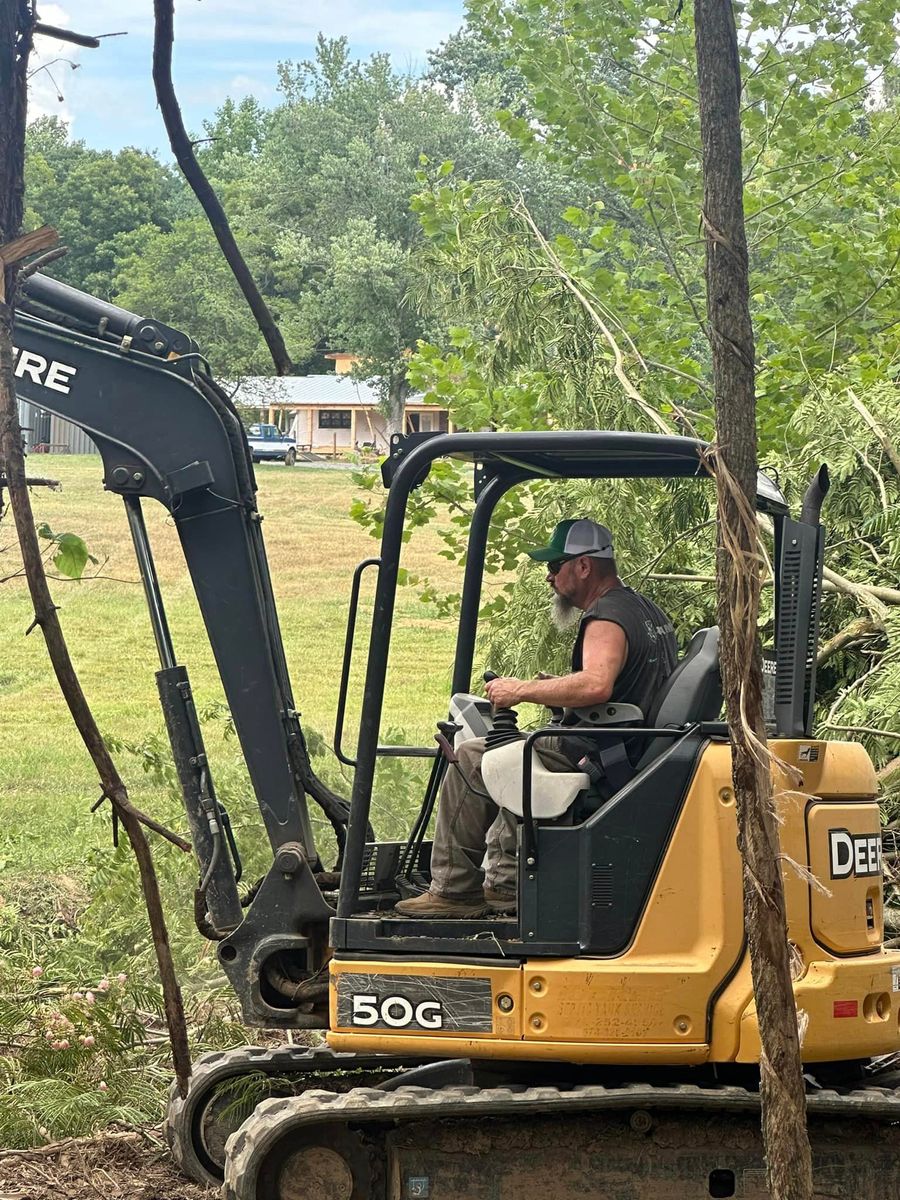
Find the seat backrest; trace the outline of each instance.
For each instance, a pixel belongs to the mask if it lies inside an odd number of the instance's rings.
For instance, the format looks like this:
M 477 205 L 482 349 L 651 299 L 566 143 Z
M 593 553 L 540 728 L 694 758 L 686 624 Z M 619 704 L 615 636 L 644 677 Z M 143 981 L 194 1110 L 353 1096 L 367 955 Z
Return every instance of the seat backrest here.
M 648 725 L 660 728 L 678 728 L 701 721 L 715 721 L 720 714 L 723 698 L 718 656 L 719 632 L 717 625 L 700 631 L 693 635 L 685 654 L 659 692 L 648 716 Z M 639 769 L 645 766 L 672 742 L 667 738 L 657 738 L 652 741 L 641 757 Z
M 658 727 L 680 727 L 694 722 L 715 720 L 719 715 L 723 699 L 718 657 L 719 631 L 717 625 L 700 631 L 693 635 L 685 654 L 666 681 L 655 699 L 649 714 L 649 724 Z

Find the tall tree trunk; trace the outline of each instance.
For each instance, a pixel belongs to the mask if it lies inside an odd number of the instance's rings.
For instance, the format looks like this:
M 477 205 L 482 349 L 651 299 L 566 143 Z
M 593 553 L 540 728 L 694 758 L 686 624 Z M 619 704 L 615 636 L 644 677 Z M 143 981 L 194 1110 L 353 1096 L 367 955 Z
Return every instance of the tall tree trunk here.
M 186 1023 L 169 943 L 152 856 L 137 810 L 133 808 L 92 715 L 74 669 L 47 582 L 27 486 L 15 387 L 12 334 L 18 263 L 23 256 L 49 244 L 46 237 L 16 237 L 23 217 L 25 139 L 28 62 L 35 19 L 31 0 L 0 0 L 0 252 L 3 290 L 0 299 L 0 476 L 4 473 L 34 611 L 34 625 L 41 628 L 59 685 L 84 743 L 97 769 L 104 799 L 108 799 L 126 831 L 138 863 L 161 980 L 175 1072 L 182 1094 L 186 1094 L 191 1069 Z
M 769 1191 L 774 1200 L 809 1200 L 812 1195 L 812 1173 L 796 1007 L 792 987 L 778 833 L 763 713 L 760 651 L 756 634 L 760 587 L 760 563 L 755 515 L 757 460 L 753 333 L 749 307 L 748 255 L 744 225 L 740 113 L 741 82 L 736 30 L 731 0 L 695 0 L 694 11 L 704 178 L 702 223 L 706 240 L 706 284 L 716 406 L 716 476 L 719 508 L 717 570 L 722 675 L 733 756 L 733 778 L 743 870 L 744 913 L 761 1043 L 760 1077 L 763 1131 Z
M 385 408 L 385 413 L 388 442 L 394 434 L 403 434 L 405 430 L 405 412 L 406 400 L 410 391 L 405 372 L 395 373 L 390 377 Z

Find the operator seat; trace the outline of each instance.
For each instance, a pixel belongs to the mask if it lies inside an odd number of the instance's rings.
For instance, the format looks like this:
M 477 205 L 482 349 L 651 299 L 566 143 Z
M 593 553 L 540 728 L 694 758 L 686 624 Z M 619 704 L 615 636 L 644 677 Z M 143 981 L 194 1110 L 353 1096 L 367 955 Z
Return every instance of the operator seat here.
M 648 727 L 677 729 L 704 721 L 715 721 L 720 715 L 723 699 L 718 653 L 719 643 L 719 630 L 717 626 L 702 629 L 694 634 L 683 657 L 658 693 L 648 715 Z M 640 771 L 673 743 L 671 738 L 661 736 L 651 740 L 637 764 L 636 773 Z

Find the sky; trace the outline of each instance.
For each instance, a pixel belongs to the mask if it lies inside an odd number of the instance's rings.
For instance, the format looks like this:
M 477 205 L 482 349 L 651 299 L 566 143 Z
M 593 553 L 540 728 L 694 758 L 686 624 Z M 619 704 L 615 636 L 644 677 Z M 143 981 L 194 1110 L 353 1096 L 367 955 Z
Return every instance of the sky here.
M 211 118 L 227 97 L 238 99 L 251 93 L 266 106 L 277 102 L 277 62 L 311 58 L 319 31 L 330 37 L 347 36 L 352 56 L 362 58 L 376 51 L 389 52 L 396 69 L 418 71 L 426 66 L 427 50 L 435 48 L 462 23 L 463 0 L 432 0 L 425 4 L 404 0 L 281 0 L 176 0 L 173 72 L 176 90 L 189 131 L 201 133 L 203 118 Z M 70 134 L 94 148 L 117 150 L 129 144 L 170 156 L 151 81 L 153 0 L 67 0 L 63 4 L 38 2 L 40 21 L 94 36 L 125 32 L 125 36 L 103 38 L 99 49 L 83 49 L 37 37 L 31 64 L 30 117 L 53 113 L 70 124 Z

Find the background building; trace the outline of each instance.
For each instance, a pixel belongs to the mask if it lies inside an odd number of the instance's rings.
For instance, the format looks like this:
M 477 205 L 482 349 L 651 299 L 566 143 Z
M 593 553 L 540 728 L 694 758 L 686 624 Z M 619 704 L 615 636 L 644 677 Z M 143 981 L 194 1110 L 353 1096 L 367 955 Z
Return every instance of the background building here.
M 26 450 L 30 453 L 50 452 L 59 453 L 90 454 L 99 452 L 90 437 L 79 428 L 71 423 L 32 404 L 18 400 L 19 418 L 23 431 Z
M 335 374 L 281 377 L 249 377 L 242 380 L 234 397 L 237 405 L 252 409 L 260 420 L 276 424 L 296 439 L 299 449 L 320 453 L 329 453 L 370 449 L 383 454 L 388 448 L 386 420 L 380 408 L 378 393 L 372 385 L 352 378 L 345 372 Z M 425 401 L 421 394 L 412 394 L 406 401 L 406 431 L 452 431 L 446 408 Z

